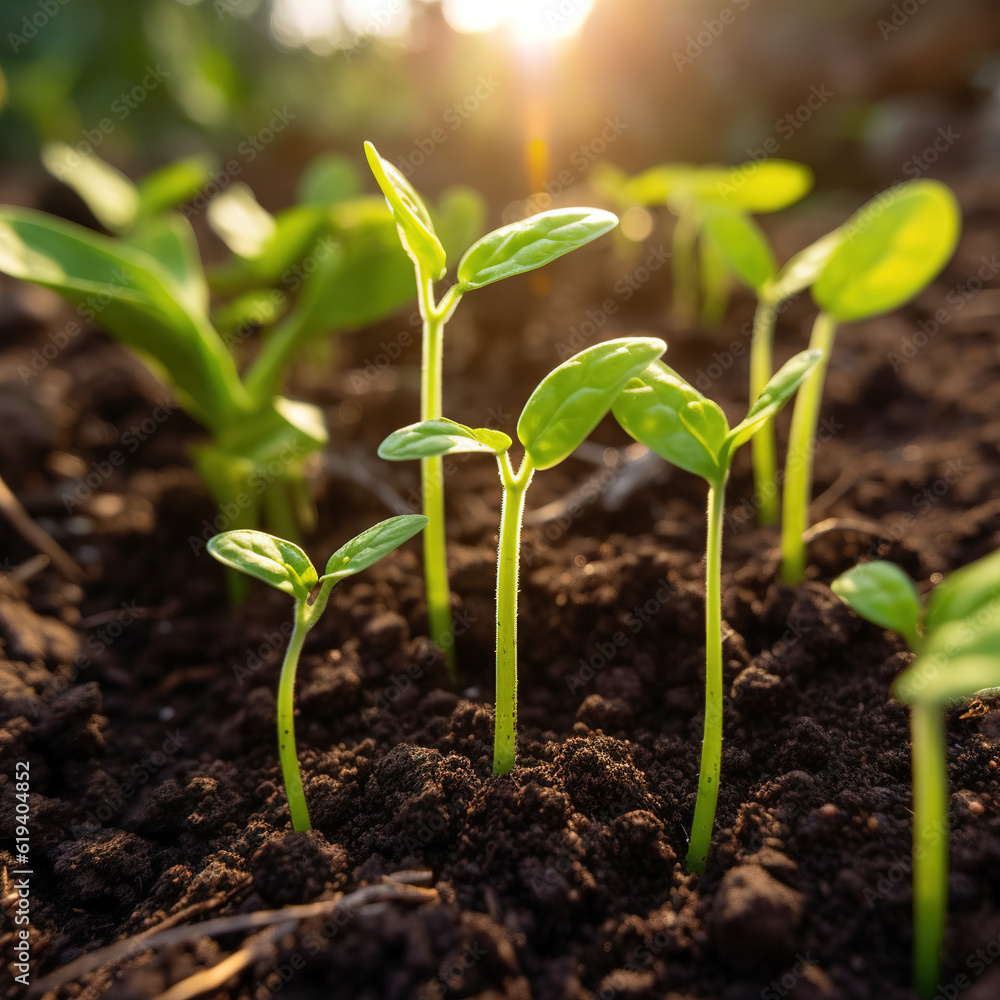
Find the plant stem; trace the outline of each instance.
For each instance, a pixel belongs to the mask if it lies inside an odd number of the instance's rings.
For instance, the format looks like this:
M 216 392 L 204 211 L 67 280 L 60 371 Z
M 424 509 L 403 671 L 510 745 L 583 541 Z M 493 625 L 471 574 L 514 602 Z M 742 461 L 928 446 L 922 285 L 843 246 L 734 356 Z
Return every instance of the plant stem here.
M 718 326 L 724 318 L 729 302 L 729 271 L 725 261 L 711 242 L 703 239 L 699 246 L 700 256 L 702 299 L 701 322 L 708 326 Z
M 280 760 L 285 788 L 294 830 L 299 832 L 308 831 L 311 827 L 297 755 L 294 722 L 294 688 L 297 668 L 304 639 L 325 609 L 333 584 L 329 581 L 323 584 L 315 601 L 311 606 L 305 601 L 297 600 L 295 605 L 293 630 L 284 659 L 280 676 L 277 703 L 277 724 Z
M 728 474 L 724 473 L 715 481 L 709 483 L 707 520 L 705 633 L 706 643 L 706 675 L 704 732 L 698 790 L 690 842 L 686 862 L 689 871 L 700 873 L 704 871 L 710 846 L 719 790 L 722 745 L 723 691 L 721 616 L 721 562 L 725 483 Z
M 697 213 L 682 207 L 677 217 L 673 232 L 672 243 L 673 260 L 672 265 L 674 304 L 673 309 L 675 317 L 684 324 L 692 322 L 697 312 L 697 274 L 695 248 L 698 233 L 699 219 Z
M 914 930 L 912 968 L 914 989 L 922 1000 L 930 1000 L 938 990 L 948 897 L 948 786 L 944 713 L 940 705 L 915 704 L 911 710 L 911 744 L 913 783 L 913 900 Z
M 826 373 L 838 322 L 830 315 L 821 311 L 814 322 L 809 347 L 822 349 L 823 354 L 813 370 L 800 385 L 794 405 L 783 486 L 781 543 L 782 555 L 781 577 L 787 584 L 798 584 L 804 576 L 806 561 L 805 543 L 802 536 L 808 526 L 808 511 L 812 488 L 812 470 L 815 438 Z
M 534 471 L 530 458 L 526 454 L 516 475 L 510 463 L 507 452 L 497 458 L 504 489 L 502 507 L 498 554 L 496 609 L 496 696 L 493 774 L 503 775 L 514 767 L 516 750 L 517 679 L 517 605 L 520 537 L 525 495 Z
M 297 756 L 294 723 L 294 686 L 297 667 L 304 639 L 309 629 L 304 602 L 296 601 L 294 627 L 283 663 L 280 677 L 277 702 L 277 722 L 280 760 L 285 788 L 294 831 L 306 831 L 311 828 Z
M 264 339 L 258 354 L 245 373 L 243 381 L 247 391 L 257 403 L 262 403 L 277 393 L 281 375 L 307 335 L 310 318 L 302 308 L 296 308 Z
M 778 519 L 778 485 L 775 432 L 773 417 L 760 427 L 752 439 L 752 455 L 756 497 L 758 504 L 757 516 L 759 525 L 774 525 Z M 762 297 L 758 302 L 754 318 L 750 355 L 750 400 L 751 406 L 758 397 L 773 373 L 773 338 L 777 311 L 775 302 Z
M 429 519 L 423 533 L 424 569 L 427 610 L 431 638 L 444 652 L 450 676 L 454 679 L 456 670 L 447 562 L 443 470 L 443 458 L 438 456 L 421 459 L 421 473 L 423 512 Z M 434 303 L 433 280 L 418 273 L 419 306 L 423 321 L 421 384 L 421 420 L 441 419 L 442 413 L 442 347 L 444 326 L 460 297 L 451 290 L 443 297 L 440 306 Z

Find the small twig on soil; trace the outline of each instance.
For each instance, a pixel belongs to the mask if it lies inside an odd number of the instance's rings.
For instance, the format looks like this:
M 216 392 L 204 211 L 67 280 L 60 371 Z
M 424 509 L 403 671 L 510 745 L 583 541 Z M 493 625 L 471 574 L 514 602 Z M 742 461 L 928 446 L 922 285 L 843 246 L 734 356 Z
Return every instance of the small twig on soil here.
M 374 472 L 366 455 L 357 448 L 346 454 L 341 454 L 327 449 L 322 454 L 323 468 L 330 476 L 353 482 L 373 495 L 394 513 L 411 509 L 402 496 L 398 494 L 388 482 L 381 478 Z
M 356 910 L 370 905 L 389 901 L 418 903 L 437 900 L 436 890 L 391 883 L 363 887 L 352 893 L 313 903 L 210 919 L 200 923 L 153 931 L 147 931 L 83 956 L 38 981 L 29 990 L 28 996 L 37 996 L 79 979 L 95 970 L 136 955 L 147 950 L 181 942 L 266 927 L 287 922 L 294 923 L 317 916 L 326 916 L 342 907 Z
M 84 579 L 84 572 L 77 562 L 46 532 L 37 525 L 1 477 L 0 478 L 0 509 L 23 538 L 48 557 L 57 568 L 71 581 L 79 583 Z
M 294 932 L 296 921 L 287 921 L 268 928 L 261 932 L 248 938 L 241 949 L 209 969 L 202 970 L 173 985 L 170 989 L 159 995 L 155 1000 L 188 1000 L 221 986 L 229 979 L 238 974 L 259 958 L 263 958 L 272 953 L 274 943 L 286 934 Z

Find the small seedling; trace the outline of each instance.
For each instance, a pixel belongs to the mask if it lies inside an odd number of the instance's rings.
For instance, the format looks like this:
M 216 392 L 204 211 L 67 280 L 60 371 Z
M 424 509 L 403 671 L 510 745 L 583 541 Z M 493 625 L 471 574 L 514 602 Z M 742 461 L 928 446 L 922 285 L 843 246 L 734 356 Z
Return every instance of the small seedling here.
M 826 371 L 838 324 L 867 318 L 895 309 L 918 294 L 939 273 L 954 251 L 960 230 L 960 209 L 951 189 L 939 181 L 925 179 L 903 183 L 874 198 L 837 231 L 837 242 L 811 286 L 811 293 L 820 310 L 814 324 L 809 346 L 823 351 L 822 359 L 801 389 L 793 410 L 782 495 L 782 577 L 786 583 L 797 584 L 804 576 L 806 557 L 803 535 L 808 525 L 808 509 L 812 486 L 812 465 L 815 437 Z
M 255 530 L 233 530 L 211 537 L 207 546 L 209 552 L 221 563 L 265 582 L 295 598 L 293 630 L 282 666 L 277 701 L 277 723 L 280 761 L 293 827 L 297 831 L 308 831 L 311 826 L 297 758 L 294 725 L 294 688 L 297 666 L 305 637 L 324 612 L 331 592 L 336 583 L 369 567 L 419 532 L 428 522 L 423 515 L 401 515 L 381 522 L 361 533 L 336 551 L 329 560 L 321 577 L 303 550 L 293 543 Z M 312 596 L 317 584 L 320 590 Z
M 713 325 L 720 323 L 727 307 L 730 266 L 714 241 L 704 238 L 704 226 L 716 211 L 721 210 L 748 220 L 748 214 L 778 211 L 800 200 L 812 187 L 813 175 L 807 166 L 788 160 L 766 159 L 732 167 L 667 164 L 652 168 L 632 178 L 603 186 L 624 205 L 666 205 L 676 217 L 672 241 L 672 268 L 674 288 L 674 312 L 679 322 L 690 323 L 697 313 L 698 289 L 697 252 L 700 257 L 702 293 L 702 322 Z
M 457 281 L 437 300 L 433 284 L 445 276 L 448 257 L 423 201 L 402 174 L 379 154 L 370 142 L 364 143 L 368 162 L 397 223 L 399 238 L 416 271 L 419 310 L 423 321 L 423 342 L 421 388 L 421 421 L 439 420 L 442 413 L 442 352 L 444 327 L 464 293 L 540 267 L 606 233 L 618 223 L 616 215 L 592 208 L 566 208 L 541 213 L 491 232 L 468 248 L 457 265 Z M 446 651 L 450 668 L 454 671 L 453 646 L 444 638 L 451 635 L 452 624 L 446 553 L 442 456 L 429 454 L 421 460 L 423 511 L 431 519 L 424 535 L 424 570 L 431 638 Z
M 797 388 L 820 361 L 820 352 L 814 349 L 795 356 L 767 383 L 742 422 L 731 430 L 722 409 L 662 362 L 656 361 L 626 386 L 612 408 L 615 416 L 627 433 L 668 461 L 705 479 L 709 485 L 706 554 L 706 682 L 704 734 L 698 791 L 687 860 L 688 870 L 701 873 L 706 866 L 718 796 L 721 764 L 723 701 L 721 614 L 721 561 L 725 487 L 734 453 L 785 405 Z
M 916 587 L 898 566 L 880 560 L 858 565 L 837 578 L 830 586 L 857 614 L 881 627 L 898 632 L 917 655 L 912 664 L 898 676 L 891 687 L 894 698 L 911 706 L 911 743 L 913 786 L 913 985 L 921 1000 L 937 996 L 948 903 L 948 791 L 945 710 L 1000 686 L 1000 550 L 957 571 L 932 590 L 923 612 Z
M 664 342 L 654 338 L 630 338 L 605 342 L 582 351 L 556 368 L 538 385 L 523 408 L 517 424 L 517 434 L 525 453 L 515 473 L 510 456 L 511 438 L 504 433 L 484 428 L 475 429 L 444 419 L 422 421 L 394 432 L 380 445 L 379 455 L 390 460 L 408 460 L 466 452 L 483 452 L 495 455 L 503 488 L 498 557 L 496 605 L 496 702 L 493 774 L 502 775 L 514 768 L 516 755 L 517 660 L 517 603 L 520 539 L 525 494 L 535 471 L 551 468 L 563 461 L 582 443 L 609 410 L 624 385 L 667 349 Z

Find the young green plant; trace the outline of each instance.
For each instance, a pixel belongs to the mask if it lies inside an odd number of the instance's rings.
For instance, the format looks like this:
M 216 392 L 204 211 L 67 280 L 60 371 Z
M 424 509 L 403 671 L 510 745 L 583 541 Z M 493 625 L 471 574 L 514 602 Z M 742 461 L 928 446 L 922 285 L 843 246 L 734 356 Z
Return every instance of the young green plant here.
M 800 200 L 812 187 L 814 177 L 807 166 L 792 161 L 770 158 L 733 167 L 666 164 L 652 168 L 632 178 L 614 182 L 609 172 L 605 172 L 605 190 L 610 190 L 623 205 L 666 205 L 676 217 L 672 240 L 672 269 L 674 288 L 674 313 L 679 322 L 690 323 L 697 314 L 699 258 L 702 290 L 702 321 L 713 326 L 722 321 L 728 301 L 729 268 L 716 243 L 703 237 L 705 222 L 719 209 L 740 215 L 778 211 Z
M 828 234 L 791 258 L 779 271 L 766 236 L 760 226 L 746 212 L 720 207 L 707 212 L 701 237 L 725 263 L 732 273 L 756 293 L 757 303 L 753 322 L 749 364 L 749 391 L 751 400 L 757 398 L 773 373 L 773 342 L 777 316 L 784 302 L 801 292 L 815 280 L 840 240 L 839 231 Z M 777 524 L 779 508 L 776 440 L 773 420 L 768 420 L 755 435 L 751 443 L 758 522 L 763 525 Z
M 830 586 L 858 615 L 885 629 L 898 632 L 917 655 L 913 663 L 896 678 L 892 686 L 893 697 L 910 706 L 913 789 L 913 941 L 912 964 L 914 989 L 922 1000 L 938 995 L 948 900 L 948 788 L 945 715 L 948 708 L 965 703 L 977 695 L 1000 686 L 1000 550 L 956 571 L 931 591 L 924 611 L 913 582 L 897 565 L 879 560 L 858 565 L 837 578 Z
M 814 349 L 795 356 L 767 383 L 742 422 L 731 430 L 722 409 L 662 362 L 655 362 L 626 386 L 614 404 L 613 413 L 626 432 L 669 462 L 708 481 L 705 638 L 706 653 L 705 719 L 699 783 L 687 861 L 689 871 L 703 872 L 707 860 L 717 804 L 721 764 L 723 706 L 721 614 L 721 562 L 725 488 L 734 452 L 783 407 L 820 359 L 820 352 Z
M 207 550 L 224 565 L 258 579 L 292 596 L 295 600 L 293 630 L 282 666 L 277 701 L 277 724 L 280 761 L 293 827 L 297 831 L 308 831 L 311 826 L 296 751 L 294 720 L 294 689 L 297 666 L 305 637 L 323 614 L 333 587 L 340 581 L 369 567 L 419 532 L 428 522 L 423 515 L 401 515 L 381 522 L 361 533 L 336 551 L 327 562 L 324 574 L 320 576 L 303 550 L 293 543 L 259 531 L 241 529 L 228 531 L 214 536 L 208 541 Z
M 598 238 L 618 224 L 616 215 L 592 208 L 564 208 L 541 213 L 491 232 L 468 248 L 457 264 L 457 281 L 437 299 L 434 284 L 445 276 L 448 257 L 424 203 L 403 175 L 367 141 L 364 148 L 372 171 L 397 222 L 399 239 L 412 261 L 416 274 L 419 310 L 423 321 L 421 392 L 421 421 L 439 420 L 442 413 L 442 359 L 444 326 L 465 293 L 517 274 L 531 271 Z M 431 519 L 424 536 L 424 570 L 431 638 L 447 652 L 450 667 L 454 672 L 453 645 L 446 639 L 453 634 L 446 552 L 443 469 L 441 455 L 428 454 L 421 459 L 423 511 Z
M 937 180 L 923 179 L 899 184 L 866 204 L 838 230 L 836 244 L 811 286 L 811 293 L 820 310 L 813 327 L 809 346 L 823 350 L 822 360 L 804 384 L 793 409 L 782 494 L 782 577 L 787 584 L 799 583 L 805 574 L 806 556 L 803 534 L 807 528 L 816 432 L 826 372 L 838 324 L 869 318 L 894 309 L 913 298 L 940 272 L 956 248 L 960 227 L 960 210 L 954 195 L 947 186 Z
M 469 452 L 483 452 L 495 455 L 503 488 L 496 590 L 496 704 L 493 773 L 499 775 L 509 772 L 516 763 L 517 657 L 517 601 L 521 526 L 526 492 L 536 470 L 550 469 L 568 457 L 583 442 L 608 411 L 624 385 L 666 350 L 666 343 L 654 338 L 626 338 L 595 345 L 566 360 L 540 382 L 525 405 L 517 423 L 517 436 L 525 451 L 516 472 L 510 458 L 511 438 L 502 432 L 484 428 L 472 428 L 444 419 L 422 421 L 394 432 L 380 445 L 379 454 L 389 460 L 407 460 Z

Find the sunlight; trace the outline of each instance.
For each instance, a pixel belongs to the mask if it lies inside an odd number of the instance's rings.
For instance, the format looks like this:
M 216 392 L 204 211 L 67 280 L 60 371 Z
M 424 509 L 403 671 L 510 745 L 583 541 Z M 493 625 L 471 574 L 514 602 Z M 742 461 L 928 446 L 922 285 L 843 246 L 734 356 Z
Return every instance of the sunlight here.
M 506 27 L 515 43 L 529 49 L 543 47 L 576 34 L 584 23 L 594 4 L 593 0 L 479 0 L 444 0 L 442 8 L 446 20 L 453 29 L 460 32 L 481 32 L 490 31 L 502 26 Z

